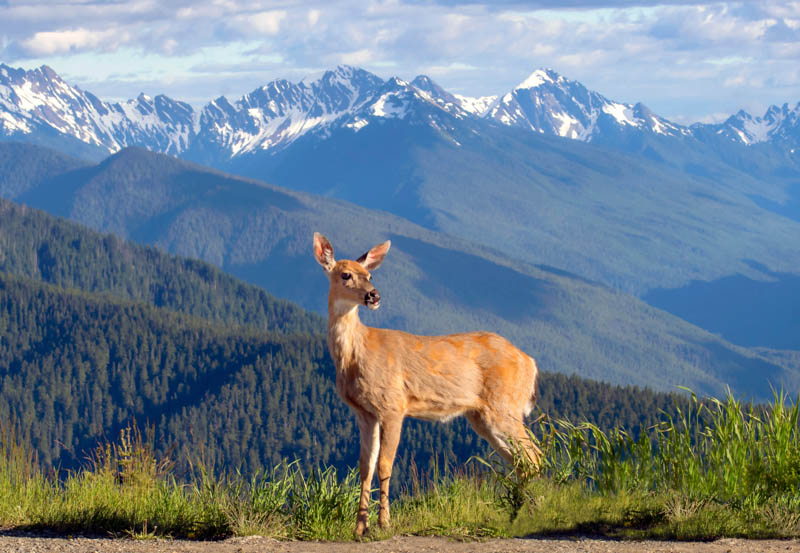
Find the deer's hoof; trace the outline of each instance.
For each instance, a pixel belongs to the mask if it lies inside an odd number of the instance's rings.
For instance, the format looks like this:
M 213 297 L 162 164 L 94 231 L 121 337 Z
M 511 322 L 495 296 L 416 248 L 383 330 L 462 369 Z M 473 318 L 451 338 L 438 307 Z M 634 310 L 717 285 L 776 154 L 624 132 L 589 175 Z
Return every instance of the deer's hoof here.
M 368 529 L 368 524 L 366 520 L 359 519 L 356 524 L 354 532 L 355 536 L 359 537 L 363 536 Z

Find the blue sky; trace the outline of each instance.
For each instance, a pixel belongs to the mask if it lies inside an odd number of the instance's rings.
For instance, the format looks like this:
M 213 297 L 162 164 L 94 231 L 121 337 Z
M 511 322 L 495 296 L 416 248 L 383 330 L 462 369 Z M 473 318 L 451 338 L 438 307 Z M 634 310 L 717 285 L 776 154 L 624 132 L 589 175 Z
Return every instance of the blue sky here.
M 47 63 L 69 82 L 108 100 L 132 98 L 140 92 L 168 95 L 198 105 L 223 94 L 233 99 L 278 77 L 297 80 L 310 73 L 345 63 L 365 68 L 385 78 L 395 76 L 408 80 L 425 73 L 450 91 L 475 96 L 506 93 L 538 67 L 550 67 L 612 99 L 625 102 L 643 102 L 659 114 L 681 123 L 718 120 L 742 108 L 759 115 L 770 105 L 800 102 L 800 2 L 767 0 L 748 2 L 666 2 L 565 0 L 561 1 L 399 0 L 386 1 L 130 0 L 106 1 L 79 0 L 0 0 L 0 62 L 28 69 Z

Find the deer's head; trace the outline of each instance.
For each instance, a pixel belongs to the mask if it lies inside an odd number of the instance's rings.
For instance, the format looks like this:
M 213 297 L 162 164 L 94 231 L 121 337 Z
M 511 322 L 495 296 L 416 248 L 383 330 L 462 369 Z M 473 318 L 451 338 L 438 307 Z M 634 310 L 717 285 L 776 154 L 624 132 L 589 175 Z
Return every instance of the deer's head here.
M 356 305 L 364 305 L 373 310 L 377 309 L 380 305 L 381 296 L 377 289 L 371 284 L 371 272 L 379 267 L 383 261 L 390 247 L 390 240 L 375 246 L 356 260 L 335 260 L 333 248 L 327 238 L 320 234 L 315 232 L 314 237 L 314 256 L 329 277 L 330 285 L 330 290 L 329 294 L 333 301 L 345 307 Z

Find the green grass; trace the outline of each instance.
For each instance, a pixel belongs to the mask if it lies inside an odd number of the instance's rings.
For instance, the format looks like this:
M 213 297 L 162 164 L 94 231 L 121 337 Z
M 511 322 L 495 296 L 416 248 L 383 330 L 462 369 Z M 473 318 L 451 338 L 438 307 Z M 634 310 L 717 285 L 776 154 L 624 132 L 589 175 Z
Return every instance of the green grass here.
M 460 539 L 480 539 L 497 536 L 587 534 L 629 538 L 705 539 L 724 537 L 800 537 L 800 437 L 798 433 L 798 405 L 779 392 L 771 405 L 756 409 L 728 396 L 724 401 L 693 398 L 691 407 L 636 438 L 619 429 L 606 434 L 593 425 L 543 420 L 537 424 L 544 456 L 541 472 L 535 476 L 528 466 L 515 471 L 490 459 L 477 459 L 461 472 L 448 471 L 411 479 L 409 487 L 392 502 L 393 528 L 387 531 L 373 529 L 367 539 L 381 539 L 394 534 L 442 535 Z M 59 476 L 43 473 L 29 447 L 19 441 L 11 426 L 0 432 L 0 526 L 107 533 L 139 539 L 165 536 L 199 538 L 260 534 L 282 539 L 351 540 L 359 485 L 355 470 L 341 476 L 331 468 L 302 472 L 296 463 L 285 463 L 249 478 L 237 474 L 219 478 L 197 465 L 188 479 L 178 481 L 171 472 L 172 462 L 155 459 L 147 442 L 135 427 L 124 430 L 116 441 L 97 449 L 85 469 Z

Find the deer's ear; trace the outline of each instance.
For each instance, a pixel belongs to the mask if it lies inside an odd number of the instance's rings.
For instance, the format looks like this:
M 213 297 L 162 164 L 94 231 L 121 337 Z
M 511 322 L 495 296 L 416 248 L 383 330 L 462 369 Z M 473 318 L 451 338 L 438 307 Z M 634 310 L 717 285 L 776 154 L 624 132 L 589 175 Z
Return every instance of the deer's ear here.
M 315 232 L 314 235 L 313 246 L 315 259 L 323 268 L 326 272 L 330 272 L 333 268 L 336 262 L 334 258 L 334 252 L 331 244 L 326 237 L 319 233 Z
M 390 240 L 375 246 L 356 260 L 363 266 L 369 271 L 372 271 L 376 269 L 380 266 L 389 250 L 391 244 Z

